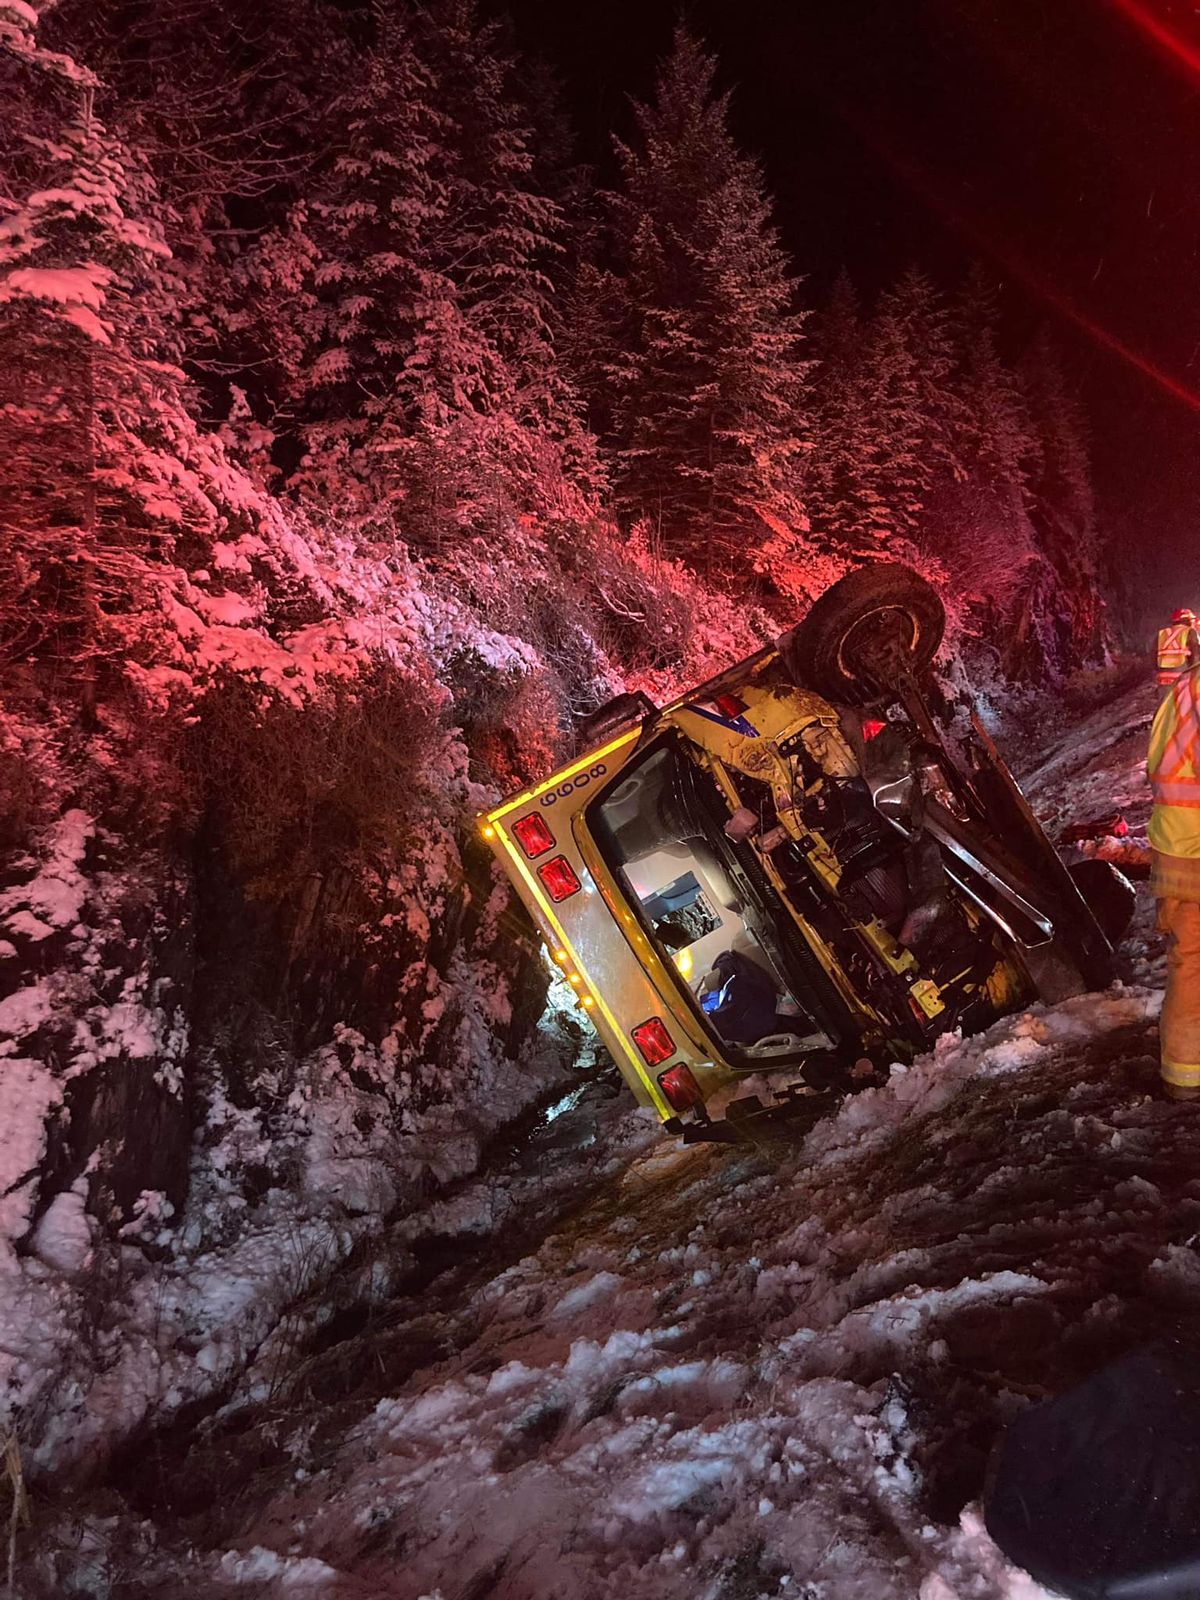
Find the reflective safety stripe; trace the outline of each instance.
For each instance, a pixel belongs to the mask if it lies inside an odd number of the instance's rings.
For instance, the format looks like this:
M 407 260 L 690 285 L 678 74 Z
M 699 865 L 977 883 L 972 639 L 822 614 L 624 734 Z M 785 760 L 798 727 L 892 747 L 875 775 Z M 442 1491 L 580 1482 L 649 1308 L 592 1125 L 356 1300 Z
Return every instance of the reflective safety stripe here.
M 1196 682 L 1198 671 L 1194 670 L 1178 678 L 1169 696 L 1164 697 L 1153 722 L 1148 770 L 1152 783 L 1193 780 L 1200 776 L 1200 705 L 1197 701 Z
M 1156 899 L 1177 899 L 1200 905 L 1200 856 L 1183 856 L 1175 854 L 1164 854 L 1162 850 L 1154 848 L 1151 853 L 1151 892 Z M 1180 815 L 1194 827 L 1196 819 L 1193 813 L 1184 812 Z
M 1181 1087 L 1200 1087 L 1200 1064 L 1183 1064 L 1163 1059 L 1161 1063 L 1161 1076 L 1165 1081 Z
M 1157 649 L 1157 665 L 1161 671 L 1180 671 L 1187 665 L 1189 624 L 1177 624 L 1164 627 L 1159 631 Z
M 1166 857 L 1200 858 L 1200 668 L 1194 668 L 1181 675 L 1163 697 L 1152 723 L 1147 771 L 1154 791 L 1154 804 L 1149 825 L 1150 844 Z
M 1188 777 L 1170 780 L 1154 778 L 1152 784 L 1156 803 L 1174 807 L 1200 807 L 1200 778 Z
M 1153 778 L 1177 779 L 1181 776 L 1185 767 L 1191 765 L 1195 773 L 1197 748 L 1200 743 L 1200 727 L 1193 672 L 1179 678 L 1172 692 L 1174 708 L 1173 726 L 1152 774 Z

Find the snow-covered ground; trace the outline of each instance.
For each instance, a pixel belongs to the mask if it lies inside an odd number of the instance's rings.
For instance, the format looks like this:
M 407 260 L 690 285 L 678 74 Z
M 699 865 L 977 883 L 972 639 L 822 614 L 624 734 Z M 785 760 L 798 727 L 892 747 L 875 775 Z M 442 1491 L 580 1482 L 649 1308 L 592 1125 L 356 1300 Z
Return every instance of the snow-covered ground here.
M 757 1147 L 683 1147 L 657 1136 L 640 1114 L 590 1088 L 495 1169 L 390 1243 L 401 1255 L 424 1230 L 426 1278 L 359 1321 L 266 1349 L 224 1413 L 120 1462 L 102 1493 L 44 1508 L 24 1566 L 31 1594 L 366 1597 L 439 1600 L 754 1600 L 758 1595 L 830 1600 L 1033 1600 L 1043 1592 L 1005 1563 L 982 1531 L 978 1502 L 989 1452 L 1006 1418 L 1200 1308 L 1200 1109 L 1157 1098 L 1155 1050 L 1161 955 L 1144 906 L 1115 990 L 1015 1016 L 972 1040 L 953 1038 L 802 1136 L 780 1131 Z M 1143 849 L 1146 799 L 1139 770 L 1153 694 L 1142 689 L 1102 707 L 1047 752 L 1027 788 L 1050 822 L 1125 810 L 1130 858 Z

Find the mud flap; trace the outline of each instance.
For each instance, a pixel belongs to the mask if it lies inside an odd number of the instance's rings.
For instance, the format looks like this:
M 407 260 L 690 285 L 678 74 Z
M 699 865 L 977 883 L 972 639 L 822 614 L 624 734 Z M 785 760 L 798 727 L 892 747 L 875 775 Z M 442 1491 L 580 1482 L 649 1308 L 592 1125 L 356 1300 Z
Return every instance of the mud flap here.
M 1033 948 L 1021 948 L 1021 959 L 1037 991 L 1038 997 L 1047 1004 L 1054 1005 L 1087 992 L 1088 987 L 1076 964 L 1062 955 L 1053 944 Z
M 708 1122 L 685 1124 L 682 1137 L 684 1145 L 712 1142 L 735 1144 L 741 1143 L 743 1137 L 736 1124 L 726 1121 Z
M 752 1142 L 756 1133 L 770 1130 L 782 1132 L 793 1124 L 801 1124 L 804 1132 L 841 1103 L 842 1094 L 801 1089 L 785 1096 L 773 1105 L 764 1105 L 757 1095 L 747 1095 L 728 1104 L 724 1120 L 684 1125 L 683 1143 L 719 1142 L 733 1144 Z

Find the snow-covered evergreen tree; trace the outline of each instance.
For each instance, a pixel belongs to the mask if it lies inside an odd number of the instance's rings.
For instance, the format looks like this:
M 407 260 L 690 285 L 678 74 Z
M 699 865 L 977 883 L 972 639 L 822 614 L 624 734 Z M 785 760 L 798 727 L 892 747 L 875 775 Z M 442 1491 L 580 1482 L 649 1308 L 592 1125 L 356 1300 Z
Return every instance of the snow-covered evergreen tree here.
M 44 19 L 47 41 L 67 44 L 98 71 L 97 111 L 151 174 L 169 220 L 176 308 L 183 329 L 186 369 L 198 381 L 207 414 L 230 421 L 229 436 L 259 446 L 267 439 L 261 425 L 277 409 L 282 377 L 295 363 L 294 307 L 282 304 L 297 267 L 277 251 L 260 274 L 255 243 L 282 223 L 338 134 L 333 109 L 351 78 L 354 53 L 351 22 L 321 0 L 262 0 L 250 10 L 236 0 L 163 0 L 150 8 L 124 0 L 58 0 Z
M 599 438 L 610 443 L 615 436 L 617 410 L 626 368 L 621 353 L 632 346 L 635 321 L 624 278 L 598 262 L 604 253 L 597 234 L 593 236 L 570 275 L 562 298 L 563 310 L 559 347 L 562 358 L 584 402 L 590 427 Z
M 1059 560 L 1040 499 L 1046 486 L 1042 442 L 1022 377 L 1000 352 L 998 294 L 984 267 L 974 266 L 951 308 L 950 324 L 957 360 L 953 389 L 957 403 L 950 426 L 955 480 L 938 494 L 929 536 L 944 555 L 969 624 L 1005 679 L 1030 681 L 1061 675 L 1095 654 L 1095 618 L 1080 625 L 1079 598 L 1093 587 L 1093 577 Z
M 804 500 L 816 535 L 850 553 L 868 551 L 886 532 L 886 508 L 881 497 L 881 469 L 868 363 L 868 332 L 856 292 L 847 274 L 841 273 L 833 286 L 828 302 L 814 320 L 811 349 L 816 363 L 813 387 L 813 441 L 803 478 Z
M 1103 598 L 1106 585 L 1090 465 L 1086 419 L 1078 395 L 1066 377 L 1056 345 L 1043 328 L 1023 357 L 1018 371 L 1037 443 L 1030 486 L 1032 516 L 1045 550 L 1070 598 L 1072 642 L 1083 660 L 1102 660 L 1112 641 Z
M 618 145 L 623 184 L 614 201 L 616 255 L 630 324 L 628 345 L 615 347 L 611 364 L 615 405 L 610 445 L 618 504 L 628 517 L 648 519 L 670 544 L 704 566 L 715 562 L 748 572 L 765 540 L 806 526 L 796 492 L 797 466 L 807 444 L 806 364 L 800 353 L 802 316 L 794 308 L 796 286 L 773 228 L 759 167 L 737 149 L 728 125 L 729 94 L 716 90 L 716 61 L 682 26 L 659 76 L 653 104 L 636 106 L 636 137 Z
M 184 379 L 174 364 L 180 346 L 173 323 L 170 260 L 152 182 L 128 149 L 105 129 L 94 112 L 97 79 L 68 56 L 39 45 L 33 9 L 6 0 L 0 44 L 0 97 L 4 99 L 7 192 L 0 204 L 0 424 L 6 473 L 0 511 L 3 602 L 29 654 L 53 660 L 77 681 L 85 712 L 94 705 L 99 662 L 121 659 L 147 624 L 137 611 L 146 598 L 145 572 L 205 492 L 183 465 L 188 427 L 178 396 Z
M 958 406 L 952 387 L 954 353 L 946 309 L 929 277 L 912 267 L 881 298 L 871 327 L 866 361 L 871 429 L 875 436 L 874 455 L 880 470 L 880 496 L 888 508 L 886 519 L 889 529 L 904 532 L 914 531 L 938 481 L 956 470 L 953 448 Z
M 1036 440 L 1031 488 L 1041 516 L 1057 528 L 1061 544 L 1093 552 L 1096 538 L 1096 512 L 1089 457 L 1087 424 L 1078 395 L 1067 380 L 1057 348 L 1045 330 L 1040 332 L 1022 359 L 1019 373 Z
M 955 455 L 965 470 L 979 473 L 991 485 L 1022 496 L 1035 462 L 1037 446 L 1018 377 L 1001 357 L 998 345 L 999 308 L 996 288 L 985 268 L 975 263 L 950 311 L 950 327 L 958 359 L 956 389 L 959 402 L 954 419 L 953 444 Z
M 535 494 L 539 474 L 556 452 L 585 472 L 589 447 L 576 419 L 574 394 L 560 375 L 552 335 L 546 263 L 554 254 L 559 211 L 533 186 L 530 138 L 512 89 L 512 61 L 501 51 L 496 27 L 480 22 L 469 0 L 447 0 L 435 8 L 413 12 L 396 3 L 376 7 L 374 35 L 344 101 L 344 137 L 335 159 L 294 214 L 288 231 L 263 249 L 304 263 L 298 317 L 307 349 L 291 397 L 306 455 L 298 486 L 336 502 L 352 487 L 368 502 L 399 504 L 411 538 L 489 518 L 501 504 Z

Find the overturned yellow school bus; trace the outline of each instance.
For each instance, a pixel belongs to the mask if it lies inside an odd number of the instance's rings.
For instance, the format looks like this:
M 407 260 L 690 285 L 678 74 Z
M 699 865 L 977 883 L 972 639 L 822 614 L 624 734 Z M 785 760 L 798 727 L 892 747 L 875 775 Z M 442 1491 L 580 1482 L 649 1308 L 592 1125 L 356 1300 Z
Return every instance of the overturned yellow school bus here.
M 882 563 L 850 574 L 820 598 L 802 624 L 777 642 L 661 709 L 640 696 L 623 696 L 588 721 L 579 758 L 480 818 L 484 833 L 634 1094 L 687 1139 L 737 1137 L 740 1124 L 781 1108 L 825 1104 L 890 1060 L 911 1058 L 949 1027 L 976 1029 L 1039 995 L 1052 999 L 1108 981 L 1122 903 L 1102 862 L 1073 877 L 1050 844 L 976 716 L 946 700 L 930 673 L 945 621 L 936 591 L 908 568 Z M 1103 931 L 1088 902 L 1104 907 Z

